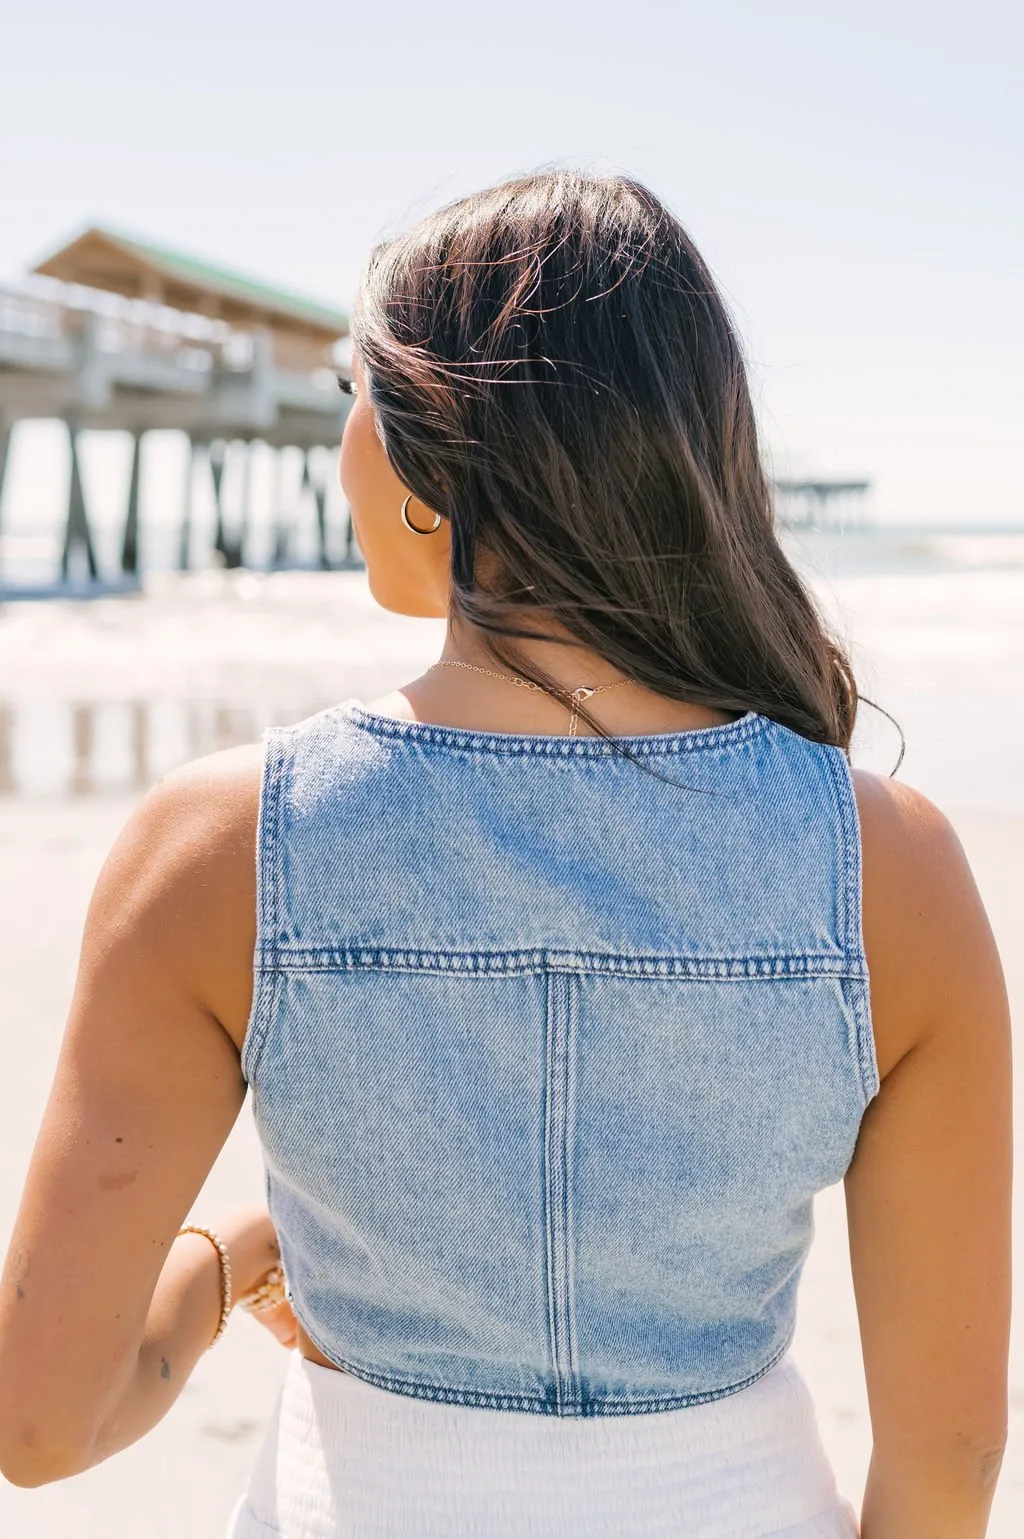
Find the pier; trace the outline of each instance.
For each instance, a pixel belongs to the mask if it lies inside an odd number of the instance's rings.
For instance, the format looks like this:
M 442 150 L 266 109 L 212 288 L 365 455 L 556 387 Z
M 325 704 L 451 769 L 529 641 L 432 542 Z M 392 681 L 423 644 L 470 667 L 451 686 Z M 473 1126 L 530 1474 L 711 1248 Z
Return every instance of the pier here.
M 350 400 L 337 386 L 337 346 L 348 334 L 347 314 L 201 261 L 103 228 L 91 228 L 35 266 L 32 274 L 55 280 L 44 294 L 39 284 L 0 291 L 0 513 L 12 434 L 18 422 L 35 417 L 63 421 L 70 447 L 70 474 L 60 556 L 51 581 L 38 590 L 0 582 L 2 598 L 66 592 L 84 594 L 128 590 L 139 584 L 140 450 L 147 431 L 172 428 L 187 435 L 189 460 L 177 545 L 179 566 L 186 570 L 193 558 L 191 496 L 198 475 L 207 475 L 215 507 L 212 558 L 231 568 L 247 564 L 251 457 L 254 444 L 302 452 L 300 495 L 312 499 L 317 525 L 317 561 L 323 568 L 358 562 L 350 518 L 341 532 L 328 530 L 327 487 L 315 468 L 320 449 L 337 449 Z M 128 432 L 132 441 L 131 471 L 116 570 L 100 570 L 83 485 L 79 453 L 79 433 L 98 430 Z M 242 508 L 231 527 L 222 504 L 223 471 L 228 452 L 246 455 Z M 295 509 L 284 506 L 278 477 L 278 505 L 274 507 L 273 565 L 293 564 L 292 527 Z
M 53 572 L 37 583 L 18 582 L 0 568 L 0 599 L 62 595 L 91 596 L 135 590 L 140 584 L 140 494 L 143 441 L 150 430 L 178 430 L 186 438 L 188 459 L 182 502 L 174 531 L 175 563 L 182 570 L 209 564 L 278 568 L 311 563 L 297 548 L 296 528 L 301 505 L 316 523 L 313 564 L 325 569 L 361 564 L 348 513 L 332 528 L 322 463 L 338 446 L 351 398 L 339 390 L 340 345 L 349 333 L 345 312 L 120 232 L 94 226 L 38 263 L 24 286 L 0 290 L 0 551 L 4 551 L 3 493 L 13 431 L 25 419 L 55 419 L 65 425 L 70 464 L 65 508 Z M 115 555 L 99 558 L 82 475 L 79 435 L 95 431 L 128 433 L 132 449 L 127 494 Z M 792 528 L 837 529 L 859 524 L 868 480 L 776 479 L 780 523 Z M 271 532 L 257 552 L 251 521 L 254 456 L 274 455 Z M 194 526 L 193 497 L 204 484 L 215 515 L 208 535 Z M 297 450 L 301 461 L 298 487 L 286 496 L 281 456 L 293 463 Z M 223 491 L 228 460 L 240 491 L 229 514 Z
M 779 479 L 774 482 L 781 520 L 787 527 L 802 529 L 840 530 L 852 523 L 858 526 L 863 522 L 862 503 L 872 484 L 867 480 L 801 480 Z M 852 503 L 853 516 L 848 518 Z

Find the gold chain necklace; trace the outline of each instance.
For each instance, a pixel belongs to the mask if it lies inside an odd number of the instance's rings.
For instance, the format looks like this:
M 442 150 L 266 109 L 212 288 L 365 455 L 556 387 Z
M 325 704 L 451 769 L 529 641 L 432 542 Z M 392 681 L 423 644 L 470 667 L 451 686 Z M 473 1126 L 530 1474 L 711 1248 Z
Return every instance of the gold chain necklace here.
M 533 681 L 515 675 L 502 673 L 466 662 L 450 659 L 443 659 L 432 665 L 428 671 L 441 667 L 458 667 L 500 679 L 522 688 L 546 693 L 552 698 L 560 698 L 551 691 Z M 578 703 L 598 693 L 635 682 L 628 677 L 602 686 L 581 686 L 571 691 L 566 692 L 570 703 L 569 737 L 578 737 Z

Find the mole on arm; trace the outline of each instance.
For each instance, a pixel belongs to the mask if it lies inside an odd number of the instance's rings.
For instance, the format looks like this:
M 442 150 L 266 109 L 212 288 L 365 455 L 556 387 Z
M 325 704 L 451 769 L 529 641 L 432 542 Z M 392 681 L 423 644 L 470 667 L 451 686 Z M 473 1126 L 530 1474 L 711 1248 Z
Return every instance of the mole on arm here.
M 26 1293 L 24 1284 L 30 1268 L 30 1252 L 26 1246 L 21 1245 L 12 1254 L 10 1260 L 10 1273 L 15 1287 L 17 1300 L 24 1300 Z

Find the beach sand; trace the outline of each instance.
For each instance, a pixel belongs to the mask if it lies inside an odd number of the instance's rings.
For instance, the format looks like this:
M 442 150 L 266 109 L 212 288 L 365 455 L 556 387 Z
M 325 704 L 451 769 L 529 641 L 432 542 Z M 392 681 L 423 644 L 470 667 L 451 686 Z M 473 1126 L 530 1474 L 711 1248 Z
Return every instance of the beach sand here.
M 286 1354 L 246 1316 L 235 1316 L 217 1349 L 204 1357 L 169 1416 L 140 1443 L 78 1478 L 27 1492 L 0 1482 L 0 1535 L 28 1539 L 219 1539 L 247 1473 L 285 1368 Z M 0 803 L 0 859 L 5 877 L 0 894 L 0 974 L 7 984 L 0 1043 L 4 1073 L 4 1128 L 0 1172 L 0 1234 L 8 1234 L 50 1079 L 74 974 L 85 906 L 100 863 L 130 809 L 131 799 Z M 858 1502 L 871 1443 L 847 1255 L 841 1188 L 833 1188 L 818 1201 L 816 1241 L 803 1280 L 795 1355 L 813 1390 L 823 1437 L 843 1491 Z M 954 813 L 1000 941 L 1018 1019 L 1024 1019 L 1024 953 L 1019 943 L 1024 912 L 1018 877 L 1024 863 L 1024 818 Z M 247 1104 L 196 1205 L 195 1214 L 208 1217 L 224 1205 L 262 1197 L 262 1169 Z M 1019 1310 L 1013 1362 L 1011 1439 L 990 1529 L 991 1539 L 1018 1539 L 1024 1518 L 1024 1349 Z

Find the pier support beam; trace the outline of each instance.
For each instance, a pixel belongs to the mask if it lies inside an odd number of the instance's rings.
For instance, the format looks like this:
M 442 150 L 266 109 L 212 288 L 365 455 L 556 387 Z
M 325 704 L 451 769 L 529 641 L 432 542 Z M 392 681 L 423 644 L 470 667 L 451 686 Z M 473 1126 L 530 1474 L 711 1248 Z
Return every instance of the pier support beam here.
M 73 766 L 69 789 L 72 795 L 85 795 L 94 789 L 93 783 L 95 739 L 95 725 L 94 706 L 90 704 L 76 705 L 72 708 L 72 744 Z
M 209 445 L 208 454 L 213 486 L 215 509 L 215 524 L 214 549 L 227 561 L 229 553 L 226 538 L 222 499 L 222 488 L 224 467 L 226 455 L 226 443 L 222 440 L 216 440 Z
M 12 424 L 0 418 L 0 520 L 2 520 L 2 508 L 5 477 L 9 454 L 10 443 L 12 432 Z
M 252 516 L 253 460 L 256 443 L 250 439 L 244 445 L 242 496 L 239 525 L 234 546 L 234 566 L 239 567 L 245 564 L 245 556 Z
M 230 540 L 225 539 L 226 548 L 226 563 L 229 568 L 240 568 L 244 563 L 245 551 L 251 519 L 252 485 L 252 464 L 254 443 L 251 439 L 242 442 L 243 459 L 242 472 L 241 504 L 238 523 L 234 538 Z
M 282 449 L 278 448 L 275 452 L 273 491 L 273 534 L 272 565 L 275 570 L 284 564 L 288 551 L 290 540 L 289 520 L 286 520 L 283 502 L 283 488 Z
M 147 705 L 142 701 L 134 701 L 129 705 L 130 719 L 130 732 L 133 773 L 132 785 L 134 790 L 145 790 L 150 782 L 148 727 Z
M 192 511 L 196 460 L 202 446 L 188 437 L 187 459 L 182 510 L 182 518 L 179 537 L 178 568 L 183 572 L 189 570 L 192 522 Z
M 121 555 L 121 569 L 124 574 L 136 575 L 138 571 L 139 494 L 142 433 L 135 433 L 133 440 L 132 461 L 126 518 L 125 522 Z
M 68 514 L 60 566 L 61 581 L 68 582 L 72 558 L 76 551 L 81 550 L 84 554 L 90 579 L 95 581 L 99 574 L 86 510 L 77 449 L 77 428 L 68 421 L 71 462 Z
M 317 521 L 318 563 L 321 569 L 326 569 L 329 565 L 326 546 L 325 507 L 326 494 L 324 489 L 314 481 L 311 468 L 311 450 L 305 449 L 303 456 L 303 462 L 300 486 L 300 502 L 307 489 L 312 491 L 314 500 Z
M 318 539 L 318 557 L 320 570 L 330 570 L 332 565 L 327 543 L 326 503 L 327 497 L 327 488 L 323 482 L 313 481 L 309 468 L 310 453 L 307 449 L 305 462 L 308 482 L 312 487 L 316 508 Z

